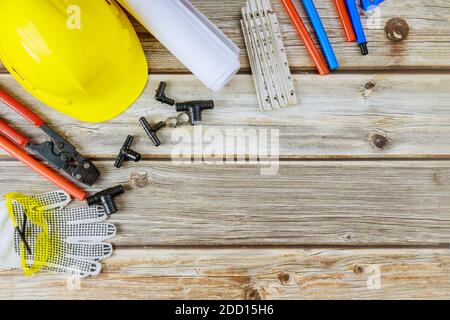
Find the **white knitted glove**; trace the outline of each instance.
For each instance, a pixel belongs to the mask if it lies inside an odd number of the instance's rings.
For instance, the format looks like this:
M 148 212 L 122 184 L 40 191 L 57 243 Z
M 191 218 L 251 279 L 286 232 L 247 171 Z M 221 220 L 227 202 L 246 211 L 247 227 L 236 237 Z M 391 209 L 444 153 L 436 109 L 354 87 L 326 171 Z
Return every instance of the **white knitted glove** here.
M 6 201 L 0 201 L 0 269 L 6 270 L 17 269 L 23 269 L 26 275 L 30 275 L 39 271 L 43 270 L 80 276 L 89 276 L 98 275 L 102 269 L 100 261 L 112 255 L 112 246 L 104 241 L 113 238 L 117 232 L 114 224 L 100 223 L 108 218 L 102 206 L 67 209 L 63 208 L 70 203 L 71 199 L 69 195 L 61 190 L 30 197 L 15 194 L 5 195 Z

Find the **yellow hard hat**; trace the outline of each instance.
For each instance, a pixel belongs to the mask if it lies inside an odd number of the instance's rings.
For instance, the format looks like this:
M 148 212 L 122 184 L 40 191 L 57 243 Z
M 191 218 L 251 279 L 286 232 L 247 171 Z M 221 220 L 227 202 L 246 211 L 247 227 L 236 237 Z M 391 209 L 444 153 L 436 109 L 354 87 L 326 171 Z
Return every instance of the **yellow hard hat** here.
M 57 110 L 81 121 L 92 122 L 101 122 L 109 120 L 119 115 L 135 102 L 142 92 L 148 79 L 148 68 L 145 56 L 136 34 L 128 18 L 114 0 L 0 0 L 0 59 L 19 83 L 38 99 Z

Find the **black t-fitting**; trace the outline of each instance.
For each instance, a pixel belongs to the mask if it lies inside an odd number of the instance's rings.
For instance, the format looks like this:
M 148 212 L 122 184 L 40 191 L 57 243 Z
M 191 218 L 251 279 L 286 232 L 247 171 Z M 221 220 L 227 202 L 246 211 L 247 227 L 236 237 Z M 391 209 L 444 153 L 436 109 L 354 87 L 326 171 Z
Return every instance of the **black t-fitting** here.
M 200 100 L 196 101 L 190 101 L 176 104 L 176 111 L 179 112 L 186 112 L 189 116 L 191 121 L 191 125 L 197 125 L 201 124 L 202 120 L 202 112 L 205 110 L 210 110 L 214 109 L 214 101 L 210 100 Z
M 118 210 L 117 206 L 115 202 L 115 197 L 116 197 L 124 193 L 126 191 L 122 185 L 117 186 L 112 188 L 107 189 L 87 198 L 87 204 L 90 206 L 99 205 L 104 208 L 107 215 L 110 215 L 117 212 Z
M 130 160 L 135 162 L 139 162 L 141 158 L 141 154 L 131 149 L 131 146 L 134 140 L 133 136 L 129 135 L 126 140 L 122 148 L 121 149 L 117 158 L 114 166 L 117 168 L 121 168 L 123 164 L 124 161 L 126 161 Z
M 149 137 L 153 144 L 157 147 L 161 145 L 161 143 L 156 133 L 160 130 L 166 126 L 166 123 L 162 121 L 153 126 L 147 121 L 145 117 L 141 117 L 139 121 L 142 126 Z

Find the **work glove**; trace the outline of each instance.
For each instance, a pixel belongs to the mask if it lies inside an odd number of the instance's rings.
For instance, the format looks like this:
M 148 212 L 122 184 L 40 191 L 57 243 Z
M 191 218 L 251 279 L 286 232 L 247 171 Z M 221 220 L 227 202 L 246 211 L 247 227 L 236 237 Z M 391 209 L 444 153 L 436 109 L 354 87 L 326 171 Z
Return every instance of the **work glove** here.
M 40 271 L 50 271 L 83 277 L 98 275 L 102 269 L 100 261 L 110 256 L 113 250 L 111 244 L 103 242 L 114 237 L 117 231 L 113 224 L 103 223 L 108 217 L 104 209 L 100 206 L 64 209 L 71 201 L 70 195 L 62 191 L 55 191 L 31 197 L 16 193 L 5 195 L 5 201 L 0 201 L 0 270 L 23 269 L 25 275 L 29 276 Z

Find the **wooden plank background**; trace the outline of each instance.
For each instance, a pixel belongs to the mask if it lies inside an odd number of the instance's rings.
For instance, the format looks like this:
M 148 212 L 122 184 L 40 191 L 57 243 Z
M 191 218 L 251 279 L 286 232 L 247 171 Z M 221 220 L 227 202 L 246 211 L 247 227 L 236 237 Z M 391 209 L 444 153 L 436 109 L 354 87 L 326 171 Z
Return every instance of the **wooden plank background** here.
M 118 200 L 121 212 L 110 218 L 118 227 L 114 256 L 104 262 L 104 273 L 99 277 L 75 283 L 63 276 L 44 274 L 26 280 L 17 272 L 0 272 L 0 299 L 27 298 L 102 299 L 106 298 L 257 299 L 389 299 L 450 298 L 450 183 L 450 72 L 450 13 L 446 0 L 387 1 L 381 5 L 380 25 L 367 31 L 370 55 L 362 58 L 356 45 L 345 43 L 332 1 L 315 0 L 342 65 L 341 70 L 326 77 L 316 75 L 307 55 L 279 2 L 272 0 L 282 26 L 299 99 L 298 106 L 266 114 L 259 111 L 245 50 L 241 52 L 242 71 L 224 90 L 214 93 L 205 88 L 137 22 L 133 21 L 149 60 L 150 81 L 145 92 L 135 105 L 115 120 L 104 124 L 80 123 L 44 106 L 20 88 L 4 68 L 0 68 L 0 85 L 34 110 L 78 147 L 81 152 L 95 159 L 103 175 L 93 192 L 120 183 L 126 186 L 127 194 Z M 162 147 L 152 147 L 137 121 L 141 115 L 158 122 L 174 114 L 173 109 L 153 101 L 154 90 L 161 79 L 168 82 L 168 95 L 178 100 L 215 99 L 217 108 L 204 114 L 205 130 L 221 135 L 227 130 L 276 130 L 280 136 L 280 167 L 277 175 L 260 175 L 267 164 L 263 162 L 240 164 L 178 164 L 171 161 L 173 147 L 186 147 L 194 129 L 189 127 L 160 131 Z M 15 191 L 33 193 L 51 190 L 53 186 L 0 151 L 0 194 Z M 246 1 L 192 0 L 195 4 L 243 50 L 243 40 L 238 26 L 239 11 Z M 114 159 L 127 134 L 136 135 L 134 148 L 144 154 L 140 164 L 127 164 L 120 170 L 113 168 Z M 394 42 L 386 37 L 384 30 L 387 20 L 398 17 L 406 20 L 411 30 L 406 41 Z M 39 137 L 40 133 L 4 107 L 0 114 L 27 135 Z M 375 270 L 381 271 L 381 289 L 370 289 L 366 283 Z M 222 156 L 254 156 L 248 145 L 244 151 Z M 219 143 L 205 141 L 204 147 L 215 148 Z
M 271 176 L 261 176 L 261 170 L 265 165 L 176 165 L 169 162 L 141 161 L 138 165 L 127 164 L 125 169 L 118 170 L 112 167 L 114 161 L 102 161 L 97 163 L 104 177 L 96 187 L 98 191 L 117 184 L 127 184 L 128 195 L 118 199 L 118 205 L 125 210 L 111 218 L 121 230 L 114 244 L 126 246 L 154 245 L 175 246 L 215 245 L 219 246 L 236 245 L 437 245 L 450 242 L 450 217 L 448 210 L 450 203 L 450 163 L 444 162 L 346 162 L 294 162 L 282 163 L 278 174 Z M 4 162 L 0 182 L 1 194 L 14 190 L 31 193 L 51 189 L 52 185 L 15 162 Z M 26 184 L 32 180 L 34 185 Z
M 38 297 L 61 299 L 218 299 L 397 299 L 447 299 L 450 288 L 449 270 L 450 258 L 448 249 L 431 249 L 426 251 L 414 249 L 307 249 L 263 249 L 259 248 L 241 249 L 169 249 L 159 248 L 135 249 L 121 248 L 113 257 L 105 262 L 105 272 L 98 277 L 79 281 L 64 276 L 44 275 L 26 280 L 15 272 L 2 272 L 0 284 L 1 297 L 7 299 L 32 299 Z M 371 278 L 377 271 L 381 272 L 381 288 L 372 287 Z
M 139 138 L 134 146 L 149 158 L 166 158 L 171 155 L 174 146 L 188 147 L 194 130 L 188 126 L 176 130 L 164 129 L 157 134 L 164 144 L 156 149 L 142 133 L 138 120 L 141 116 L 145 116 L 152 122 L 164 120 L 174 115 L 174 108 L 154 101 L 154 91 L 161 79 L 168 83 L 167 95 L 182 100 L 203 98 L 216 100 L 216 110 L 204 112 L 205 132 L 214 130 L 223 136 L 227 130 L 244 130 L 258 129 L 277 130 L 280 135 L 280 157 L 285 158 L 336 158 L 398 157 L 409 158 L 436 157 L 450 157 L 450 146 L 447 141 L 450 134 L 448 106 L 450 99 L 450 76 L 421 74 L 412 76 L 407 74 L 396 75 L 384 74 L 341 74 L 322 77 L 315 75 L 295 75 L 295 81 L 300 101 L 298 106 L 275 112 L 259 112 L 251 75 L 239 75 L 224 89 L 217 93 L 211 92 L 191 75 L 151 75 L 150 83 L 139 101 L 119 117 L 107 123 L 97 124 L 80 123 L 47 108 L 30 96 L 8 75 L 0 75 L 0 84 L 25 103 L 38 110 L 40 115 L 50 123 L 56 123 L 72 142 L 80 146 L 80 152 L 95 157 L 116 157 L 118 147 L 129 133 Z M 8 120 L 29 135 L 36 134 L 36 129 L 26 123 L 17 115 L 9 113 Z M 217 141 L 205 141 L 203 145 L 213 148 L 218 146 Z M 379 148 L 375 142 L 380 135 L 387 142 Z M 246 155 L 253 149 L 247 146 Z M 84 143 L 88 138 L 90 143 Z

